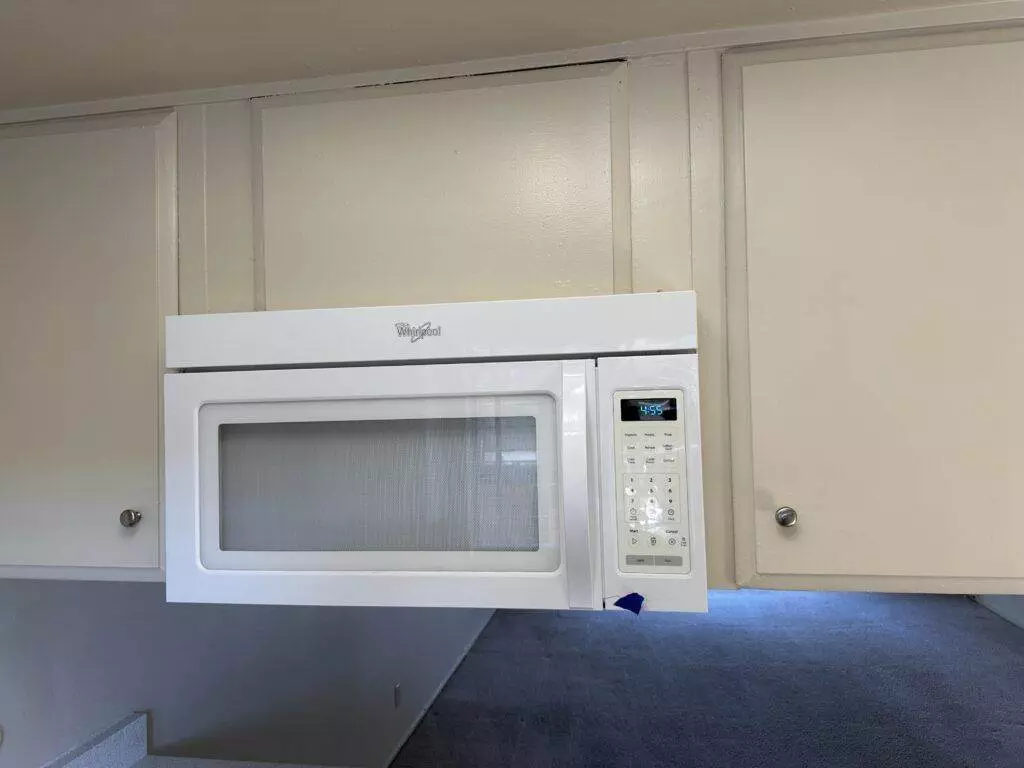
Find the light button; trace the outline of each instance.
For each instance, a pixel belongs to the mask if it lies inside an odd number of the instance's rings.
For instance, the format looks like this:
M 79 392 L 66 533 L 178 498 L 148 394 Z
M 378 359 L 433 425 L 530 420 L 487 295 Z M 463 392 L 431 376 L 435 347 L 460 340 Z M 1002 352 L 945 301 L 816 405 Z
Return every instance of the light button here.
M 655 564 L 655 557 L 650 555 L 626 555 L 625 561 L 627 566 L 649 566 Z M 674 558 L 677 559 L 681 561 L 681 558 Z

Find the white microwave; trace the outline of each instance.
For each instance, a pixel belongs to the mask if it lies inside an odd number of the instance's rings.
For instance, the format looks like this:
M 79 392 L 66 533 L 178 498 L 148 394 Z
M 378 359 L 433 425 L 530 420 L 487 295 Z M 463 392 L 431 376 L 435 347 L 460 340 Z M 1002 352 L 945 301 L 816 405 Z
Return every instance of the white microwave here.
M 169 602 L 579 609 L 706 610 L 707 596 L 702 495 L 695 296 L 691 291 L 576 298 L 167 317 L 165 386 L 165 561 Z

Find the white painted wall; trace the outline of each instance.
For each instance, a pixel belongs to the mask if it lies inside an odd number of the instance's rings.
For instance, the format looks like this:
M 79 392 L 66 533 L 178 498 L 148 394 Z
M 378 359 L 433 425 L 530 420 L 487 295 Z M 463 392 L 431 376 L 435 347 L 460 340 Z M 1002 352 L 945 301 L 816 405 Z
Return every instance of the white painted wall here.
M 490 610 L 456 610 L 167 605 L 161 584 L 0 580 L 0 727 L 4 728 L 0 768 L 28 768 L 41 765 L 134 710 L 152 711 L 154 751 L 167 754 L 332 765 L 383 766 L 489 619 Z M 393 683 L 402 682 L 402 707 L 393 707 Z

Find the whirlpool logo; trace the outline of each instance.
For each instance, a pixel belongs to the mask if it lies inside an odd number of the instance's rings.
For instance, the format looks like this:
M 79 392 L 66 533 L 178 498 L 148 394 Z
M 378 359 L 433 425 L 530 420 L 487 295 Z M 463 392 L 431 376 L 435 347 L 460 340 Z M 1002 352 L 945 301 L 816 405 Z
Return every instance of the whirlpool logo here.
M 441 336 L 441 327 L 432 325 L 429 321 L 417 326 L 404 322 L 395 323 L 395 327 L 396 333 L 399 338 L 408 339 L 411 344 L 421 340 L 426 337 Z

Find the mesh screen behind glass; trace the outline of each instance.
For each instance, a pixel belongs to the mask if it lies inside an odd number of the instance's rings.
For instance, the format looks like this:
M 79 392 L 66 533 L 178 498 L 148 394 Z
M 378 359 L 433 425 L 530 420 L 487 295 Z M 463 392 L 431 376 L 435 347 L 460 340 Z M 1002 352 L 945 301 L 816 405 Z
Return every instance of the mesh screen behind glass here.
M 222 424 L 219 429 L 221 541 L 223 550 L 271 551 L 537 551 L 539 547 L 536 423 L 532 416 L 353 421 Z

